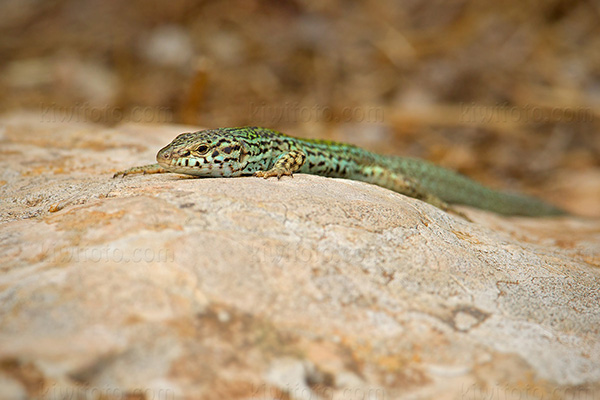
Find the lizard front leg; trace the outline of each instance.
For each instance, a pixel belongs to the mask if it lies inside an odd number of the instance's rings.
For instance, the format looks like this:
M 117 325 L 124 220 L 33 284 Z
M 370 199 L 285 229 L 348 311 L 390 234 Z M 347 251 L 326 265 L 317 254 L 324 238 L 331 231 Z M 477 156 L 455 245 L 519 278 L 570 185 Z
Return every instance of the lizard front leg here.
M 292 174 L 298 170 L 304 163 L 306 159 L 305 153 L 299 150 L 293 150 L 280 156 L 272 168 L 266 171 L 259 171 L 255 172 L 254 176 L 267 178 L 276 176 L 279 180 L 284 175 L 294 176 Z
M 120 171 L 114 174 L 112 178 L 120 177 L 118 176 L 124 177 L 128 175 L 141 173 L 142 174 L 148 174 L 165 173 L 169 172 L 158 164 L 152 164 L 150 165 L 140 166 L 127 169 L 127 170 Z

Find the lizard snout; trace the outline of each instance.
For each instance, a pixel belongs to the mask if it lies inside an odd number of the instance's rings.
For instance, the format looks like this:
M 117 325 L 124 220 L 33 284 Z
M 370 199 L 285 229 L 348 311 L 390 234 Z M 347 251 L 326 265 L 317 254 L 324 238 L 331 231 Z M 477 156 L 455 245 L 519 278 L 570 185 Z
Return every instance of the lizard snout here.
M 166 146 L 159 151 L 156 156 L 157 161 L 161 166 L 170 165 L 173 158 L 172 151 L 170 147 Z

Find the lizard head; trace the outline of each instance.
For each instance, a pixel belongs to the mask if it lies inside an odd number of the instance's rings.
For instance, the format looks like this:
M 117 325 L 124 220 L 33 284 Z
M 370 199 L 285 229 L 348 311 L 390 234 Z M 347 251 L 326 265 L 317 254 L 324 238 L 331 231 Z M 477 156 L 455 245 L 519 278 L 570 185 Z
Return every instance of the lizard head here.
M 161 149 L 157 154 L 156 158 L 159 165 L 171 172 L 190 175 L 210 177 L 239 176 L 243 165 L 241 161 L 245 153 L 244 145 L 234 137 L 225 135 L 220 130 L 206 130 L 197 132 L 180 134 L 168 145 Z

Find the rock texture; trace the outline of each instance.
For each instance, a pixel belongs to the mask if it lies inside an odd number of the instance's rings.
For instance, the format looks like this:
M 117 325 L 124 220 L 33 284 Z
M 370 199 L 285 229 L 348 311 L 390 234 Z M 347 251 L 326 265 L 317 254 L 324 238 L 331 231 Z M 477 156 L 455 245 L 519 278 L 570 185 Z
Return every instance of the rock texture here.
M 505 218 L 465 208 L 473 224 L 423 203 L 365 183 L 303 175 L 278 181 L 249 178 L 227 179 L 191 179 L 171 174 L 110 179 L 115 170 L 152 162 L 155 152 L 186 127 L 127 125 L 109 129 L 72 122 L 37 123 L 31 115 L 14 115 L 1 120 L 0 329 L 0 399 L 50 398 L 137 399 L 362 399 L 599 398 L 600 389 L 600 222 L 573 217 L 556 219 Z

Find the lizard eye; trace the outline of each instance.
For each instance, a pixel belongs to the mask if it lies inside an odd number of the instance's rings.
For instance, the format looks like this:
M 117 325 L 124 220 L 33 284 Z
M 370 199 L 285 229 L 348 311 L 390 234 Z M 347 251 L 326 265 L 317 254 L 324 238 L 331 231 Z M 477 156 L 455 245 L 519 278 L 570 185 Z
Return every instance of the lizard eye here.
M 204 154 L 208 152 L 209 148 L 207 145 L 203 144 L 197 146 L 196 147 L 193 151 L 199 154 Z

